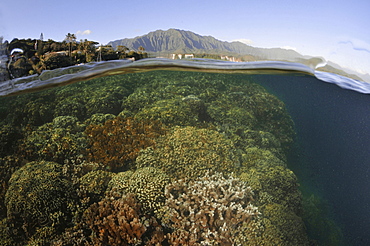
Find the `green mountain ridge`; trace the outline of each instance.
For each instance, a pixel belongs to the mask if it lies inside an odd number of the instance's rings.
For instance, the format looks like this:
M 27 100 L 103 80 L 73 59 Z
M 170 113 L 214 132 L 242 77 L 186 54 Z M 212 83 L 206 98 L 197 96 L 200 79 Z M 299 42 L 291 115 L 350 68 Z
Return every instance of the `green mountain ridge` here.
M 166 31 L 160 30 L 154 31 L 142 36 L 140 36 L 133 38 L 126 38 L 109 42 L 108 45 L 111 45 L 115 48 L 120 45 L 125 46 L 132 50 L 138 50 L 140 46 L 145 48 L 146 52 L 153 53 L 198 53 L 221 54 L 226 55 L 230 54 L 249 55 L 254 57 L 257 59 L 280 59 L 284 58 L 286 59 L 301 58 L 305 57 L 295 51 L 278 48 L 258 48 L 250 46 L 240 42 L 233 42 L 221 41 L 211 36 L 202 36 L 193 32 L 175 29 L 170 29 Z

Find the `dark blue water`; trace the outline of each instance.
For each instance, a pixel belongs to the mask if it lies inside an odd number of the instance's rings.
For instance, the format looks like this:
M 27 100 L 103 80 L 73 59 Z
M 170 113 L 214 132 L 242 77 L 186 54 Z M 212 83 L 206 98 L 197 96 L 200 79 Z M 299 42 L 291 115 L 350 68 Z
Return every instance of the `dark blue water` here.
M 298 136 L 297 142 L 300 148 L 299 159 L 301 160 L 291 164 L 293 170 L 310 170 L 305 173 L 298 171 L 297 173 L 302 183 L 311 186 L 327 198 L 331 207 L 335 220 L 343 226 L 343 231 L 346 241 L 354 245 L 370 245 L 370 105 L 370 96 L 349 90 L 342 89 L 332 84 L 325 83 L 310 76 L 297 77 L 287 76 L 258 75 L 254 77 L 266 88 L 285 102 L 294 121 Z M 309 165 L 303 168 L 298 165 Z

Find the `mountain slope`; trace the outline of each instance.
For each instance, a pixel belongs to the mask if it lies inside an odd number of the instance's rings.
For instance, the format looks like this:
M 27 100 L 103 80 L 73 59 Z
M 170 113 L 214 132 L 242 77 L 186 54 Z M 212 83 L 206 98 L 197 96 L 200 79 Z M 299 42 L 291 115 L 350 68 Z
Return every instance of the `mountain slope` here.
M 267 49 L 257 48 L 238 42 L 227 42 L 218 40 L 210 36 L 202 36 L 193 32 L 175 29 L 170 29 L 166 31 L 159 30 L 137 37 L 130 39 L 126 38 L 107 43 L 115 48 L 119 45 L 125 46 L 132 50 L 137 50 L 140 46 L 144 47 L 147 52 L 183 53 L 209 53 L 213 54 L 218 53 L 233 53 L 243 55 L 251 55 L 260 59 L 280 59 L 284 58 L 289 59 L 291 58 L 304 57 L 293 50 L 288 50 L 277 48 Z

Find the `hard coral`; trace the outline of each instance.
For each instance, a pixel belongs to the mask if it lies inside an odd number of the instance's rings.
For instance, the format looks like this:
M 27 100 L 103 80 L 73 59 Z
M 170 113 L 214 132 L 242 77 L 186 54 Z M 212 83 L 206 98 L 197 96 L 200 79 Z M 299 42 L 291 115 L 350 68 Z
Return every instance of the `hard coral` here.
M 169 177 L 164 173 L 158 169 L 151 167 L 146 167 L 138 169 L 134 172 L 128 171 L 119 173 L 113 178 L 109 184 L 109 192 L 117 193 L 122 194 L 132 193 L 136 194 L 138 201 L 141 203 L 143 212 L 149 214 L 158 212 L 163 205 L 165 200 L 164 191 L 165 186 L 169 183 Z
M 139 119 L 147 119 L 158 120 L 165 124 L 169 126 L 175 125 L 179 125 L 183 126 L 188 125 L 196 125 L 199 121 L 197 112 L 193 112 L 192 108 L 184 101 L 180 99 L 169 99 L 165 100 L 160 100 L 153 103 L 145 107 L 138 112 L 135 117 Z
M 258 198 L 258 202 L 262 204 L 277 203 L 286 207 L 296 214 L 301 216 L 302 212 L 302 197 L 301 193 L 298 188 L 298 183 L 297 178 L 293 172 L 287 168 L 283 166 L 277 165 L 273 165 L 263 164 L 261 161 L 260 166 L 250 169 L 249 172 L 242 173 L 240 176 L 241 179 L 247 181 L 256 193 Z
M 93 171 L 89 172 L 83 176 L 79 179 L 80 189 L 80 191 L 84 191 L 91 201 L 95 202 L 100 201 L 103 197 L 109 182 L 111 179 L 115 174 L 111 172 L 99 170 L 95 171 Z
M 288 148 L 293 141 L 294 135 L 293 122 L 286 109 L 284 103 L 277 98 L 273 95 L 268 93 L 259 93 L 250 97 L 248 103 L 249 108 L 253 111 L 253 113 L 258 121 L 258 125 L 257 128 L 264 131 L 273 133 L 278 140 L 279 140 L 283 147 Z
M 84 125 L 80 123 L 76 117 L 68 116 L 60 116 L 53 119 L 53 122 L 44 124 L 29 134 L 19 148 L 19 155 L 29 160 L 43 160 L 52 161 L 60 163 L 63 163 L 65 159 L 71 158 L 81 154 L 84 149 L 86 148 L 87 140 L 83 133 Z
M 140 205 L 136 200 L 134 194 L 129 194 L 117 200 L 106 198 L 99 202 L 92 205 L 85 213 L 85 219 L 86 223 L 90 228 L 93 231 L 92 238 L 94 245 L 140 245 L 148 241 L 157 241 L 158 245 L 163 241 L 163 234 L 161 231 L 161 227 L 153 217 L 145 217 L 140 211 Z M 152 245 L 150 242 L 146 245 Z
M 158 168 L 162 170 L 172 178 L 188 178 L 192 179 L 202 175 L 209 169 L 214 171 L 231 173 L 236 171 L 240 164 L 238 156 L 235 152 L 235 148 L 232 142 L 216 131 L 208 129 L 198 129 L 194 127 L 174 127 L 171 133 L 164 136 L 157 140 L 156 148 L 148 148 L 140 152 L 139 156 L 136 160 L 137 167 L 141 167 L 150 166 Z
M 130 118 L 125 119 L 118 117 L 113 120 L 109 120 L 104 123 L 104 125 L 92 125 L 88 126 L 85 132 L 89 139 L 90 145 L 87 151 L 87 157 L 90 161 L 101 162 L 111 169 L 117 169 L 125 166 L 129 162 L 135 160 L 140 150 L 155 144 L 155 139 L 162 134 L 164 134 L 165 130 L 160 123 L 153 121 L 140 121 Z
M 173 245 L 233 245 L 233 240 L 232 235 L 235 230 L 244 223 L 248 223 L 259 215 L 258 209 L 251 204 L 253 200 L 251 188 L 246 186 L 245 183 L 231 177 L 225 178 L 219 173 L 212 175 L 207 173 L 205 176 L 189 182 L 182 180 L 175 181 L 167 186 L 165 191 L 166 197 L 166 204 L 164 208 L 167 211 L 163 219 L 164 223 L 174 231 L 166 235 L 169 242 Z
M 9 182 L 9 186 L 5 198 L 5 202 L 7 209 L 7 218 L 11 233 L 20 240 L 28 238 L 34 234 L 39 227 L 52 226 L 59 230 L 64 227 L 70 222 L 72 215 L 71 209 L 75 204 L 76 195 L 71 183 L 62 173 L 62 166 L 57 163 L 42 161 L 40 162 L 31 162 L 14 172 Z
M 272 203 L 265 205 L 261 209 L 264 216 L 263 220 L 264 231 L 262 235 L 263 240 L 269 245 L 289 245 L 293 246 L 298 245 L 306 246 L 310 245 L 302 218 L 296 215 L 295 213 L 279 204 Z
M 8 183 L 11 176 L 15 171 L 23 165 L 24 165 L 26 161 L 17 157 L 18 156 L 11 155 L 10 156 L 6 156 L 2 158 L 0 158 L 0 175 L 1 179 L 0 184 L 0 218 L 2 218 L 6 217 L 6 207 L 4 202 L 5 198 L 5 195 L 9 185 Z

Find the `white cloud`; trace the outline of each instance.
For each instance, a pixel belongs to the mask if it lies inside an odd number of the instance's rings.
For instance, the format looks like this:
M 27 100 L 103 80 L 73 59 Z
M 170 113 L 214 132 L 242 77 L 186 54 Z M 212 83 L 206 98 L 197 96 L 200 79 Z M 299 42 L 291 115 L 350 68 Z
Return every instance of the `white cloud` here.
M 363 74 L 368 73 L 370 74 L 370 44 L 365 41 L 349 37 L 340 37 L 332 46 L 331 50 L 328 52 L 327 59 L 332 61 L 340 65 L 345 68 L 348 68 L 359 73 Z
M 92 33 L 92 31 L 90 30 L 80 31 L 80 30 L 76 32 L 76 35 L 88 35 Z
M 233 40 L 233 42 L 239 42 L 249 45 L 253 44 L 253 41 L 249 39 L 235 39 L 237 40 Z
M 338 45 L 344 45 L 348 44 L 352 46 L 352 49 L 356 51 L 360 51 L 370 53 L 370 44 L 365 42 L 365 41 L 357 39 L 349 38 L 351 39 L 345 39 L 338 42 Z
M 297 51 L 297 48 L 289 46 L 284 46 L 280 47 L 280 48 L 288 50 L 292 50 Z

